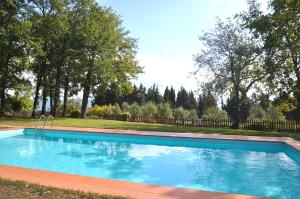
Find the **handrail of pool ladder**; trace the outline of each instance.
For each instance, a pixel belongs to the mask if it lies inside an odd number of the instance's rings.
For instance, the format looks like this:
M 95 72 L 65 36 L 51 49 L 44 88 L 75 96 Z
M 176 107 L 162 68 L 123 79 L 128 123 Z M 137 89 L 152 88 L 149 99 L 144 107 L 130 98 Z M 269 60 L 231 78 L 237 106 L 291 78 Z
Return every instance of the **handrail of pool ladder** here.
M 45 115 L 41 115 L 39 119 L 36 124 L 35 129 L 36 131 L 38 127 L 38 125 L 43 118 L 44 122 L 43 129 L 44 129 L 46 123 L 46 119 Z
M 49 119 L 51 118 L 52 121 L 51 128 L 53 127 L 54 117 L 51 115 L 49 115 L 46 121 L 46 125 L 47 124 Z

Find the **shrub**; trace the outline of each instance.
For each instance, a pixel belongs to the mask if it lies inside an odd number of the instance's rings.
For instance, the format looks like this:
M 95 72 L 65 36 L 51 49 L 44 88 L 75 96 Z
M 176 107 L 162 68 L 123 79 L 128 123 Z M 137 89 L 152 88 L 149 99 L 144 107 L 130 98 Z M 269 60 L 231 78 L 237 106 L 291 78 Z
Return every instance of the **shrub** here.
M 113 114 L 114 118 L 116 118 L 122 114 L 122 111 L 119 105 L 117 104 L 115 104 L 112 109 Z
M 195 109 L 191 109 L 193 110 L 189 110 L 188 119 L 198 119 L 198 117 L 197 113 Z
M 228 115 L 226 111 L 220 110 L 216 107 L 211 107 L 213 108 L 209 108 L 205 111 L 203 116 L 201 117 L 204 119 L 214 119 L 218 120 L 227 119 L 228 117 Z
M 265 110 L 261 107 L 259 106 L 255 106 L 255 105 L 250 108 L 250 113 L 248 119 L 251 120 L 261 120 L 266 119 L 266 114 Z
M 120 120 L 125 121 L 130 121 L 128 120 L 132 117 L 131 116 L 130 112 L 124 112 L 120 114 Z
M 113 112 L 112 108 L 113 110 L 113 106 L 109 105 L 107 106 L 102 106 L 103 112 L 103 118 L 107 119 L 111 119 L 113 116 Z
M 142 116 L 146 118 L 154 118 L 157 114 L 157 107 L 153 102 L 149 102 L 144 106 L 142 108 Z
M 188 111 L 181 107 L 174 109 L 174 115 L 175 119 L 179 120 L 177 119 L 183 120 L 187 119 L 189 115 L 189 111 Z
M 66 108 L 66 114 L 70 114 L 72 112 L 76 110 L 80 110 L 81 106 L 81 101 L 78 97 L 77 99 L 70 99 L 67 101 Z M 63 102 L 58 108 L 58 109 L 61 113 L 63 110 Z
M 265 117 L 266 120 L 279 121 L 285 121 L 286 118 L 285 117 L 278 107 L 274 106 L 271 105 L 266 111 L 266 117 L 265 115 L 266 119 Z
M 79 118 L 80 116 L 80 111 L 78 110 L 74 110 L 72 111 L 70 116 L 73 118 Z
M 174 117 L 173 118 L 173 113 L 171 107 L 169 103 L 160 103 L 162 104 L 158 104 L 157 107 L 157 114 L 159 118 L 166 119 L 173 119 Z
M 137 118 L 141 117 L 141 107 L 136 103 L 131 104 L 133 105 L 129 105 L 129 111 L 131 115 L 131 116 L 133 119 L 137 119 Z
M 125 101 L 122 105 L 122 110 L 125 112 L 130 112 L 130 105 L 126 102 Z
M 89 114 L 92 116 L 103 117 L 104 113 L 104 111 L 103 107 L 96 104 L 97 105 L 95 105 L 90 109 L 89 110 Z

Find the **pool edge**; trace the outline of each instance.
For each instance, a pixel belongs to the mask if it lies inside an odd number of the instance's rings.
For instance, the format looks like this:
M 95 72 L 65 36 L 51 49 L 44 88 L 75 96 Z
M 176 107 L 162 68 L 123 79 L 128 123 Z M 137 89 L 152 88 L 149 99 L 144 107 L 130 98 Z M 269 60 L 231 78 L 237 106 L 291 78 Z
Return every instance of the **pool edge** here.
M 253 136 L 233 135 L 211 134 L 207 134 L 199 132 L 200 133 L 177 132 L 170 132 L 148 131 L 129 130 L 113 129 L 90 128 L 74 127 L 64 127 L 54 126 L 51 128 L 44 128 L 50 130 L 55 130 L 74 131 L 78 132 L 101 133 L 115 134 L 132 135 L 150 136 L 169 137 L 185 138 L 204 139 L 210 139 L 240 141 L 245 141 L 268 142 L 275 142 L 284 143 L 290 146 L 300 152 L 300 142 L 292 138 L 286 137 L 279 137 L 257 136 Z M 27 128 L 28 129 L 34 129 L 32 128 Z M 23 128 L 26 129 L 26 127 Z
M 0 177 L 15 180 L 21 180 L 31 183 L 35 183 L 48 186 L 94 192 L 101 194 L 118 195 L 127 196 L 135 198 L 157 198 L 168 199 L 191 198 L 189 199 L 198 198 L 203 198 L 214 199 L 218 198 L 227 199 L 258 199 L 264 197 L 259 197 L 243 195 L 222 193 L 180 188 L 145 184 L 100 178 L 88 177 L 77 175 L 31 169 L 24 168 L 4 165 L 0 165 Z M 190 133 L 159 132 L 155 131 L 141 131 L 131 130 L 109 129 L 87 128 L 63 127 L 54 126 L 53 128 L 44 128 L 48 130 L 57 130 L 83 132 L 96 133 L 106 133 L 113 134 L 134 135 L 169 137 L 204 139 L 213 139 L 247 141 L 281 142 L 290 146 L 299 151 L 300 151 L 300 142 L 291 138 L 285 137 L 270 137 L 252 136 L 230 135 L 212 134 Z M 33 129 L 26 127 L 13 127 L 11 128 L 2 130 L 29 129 Z M 94 182 L 91 184 L 87 184 L 87 182 Z
M 154 185 L 107 179 L 91 177 L 69 174 L 54 172 L 23 168 L 11 166 L 0 165 L 0 177 L 5 179 L 26 181 L 26 182 L 59 188 L 77 190 L 102 194 L 125 196 L 138 199 L 177 199 L 181 198 L 190 199 L 202 198 L 209 199 L 263 199 L 263 197 L 259 197 L 235 194 L 231 194 L 198 190 L 178 188 L 165 186 Z

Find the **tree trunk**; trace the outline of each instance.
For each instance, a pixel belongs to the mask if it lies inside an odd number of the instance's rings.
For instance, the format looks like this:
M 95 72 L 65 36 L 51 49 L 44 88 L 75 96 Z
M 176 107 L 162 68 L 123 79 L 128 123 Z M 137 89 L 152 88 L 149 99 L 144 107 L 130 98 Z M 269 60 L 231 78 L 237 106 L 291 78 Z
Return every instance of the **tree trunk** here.
M 4 111 L 5 101 L 5 92 L 6 88 L 5 90 L 2 84 L 1 86 L 0 101 L 1 105 L 0 106 L 0 116 L 4 115 Z
M 60 94 L 61 76 L 61 70 L 64 64 L 65 60 L 64 54 L 65 50 L 65 45 L 66 41 L 64 39 L 64 41 L 61 48 L 60 55 L 60 62 L 57 66 L 56 75 L 56 79 L 55 83 L 56 83 L 54 92 L 54 96 L 53 113 L 52 111 L 53 116 L 56 116 L 56 112 L 59 104 L 60 98 L 59 100 Z
M 34 100 L 33 109 L 31 117 L 35 118 L 33 117 L 35 117 L 36 110 L 37 104 L 38 106 L 39 92 L 41 84 L 41 77 L 39 73 L 38 75 L 36 85 L 35 95 Z
M 8 77 L 9 63 L 10 59 L 10 55 L 8 53 L 6 61 L 4 64 L 5 70 L 3 70 L 3 72 L 1 82 L 0 100 L 0 116 L 4 115 L 4 110 L 6 99 L 5 100 L 5 95 L 7 87 L 7 83 L 6 78 Z
M 239 86 L 236 86 L 235 90 L 236 88 L 234 99 L 234 117 L 233 126 L 231 126 L 235 129 L 236 129 L 240 128 L 241 118 L 241 101 L 240 97 Z
M 52 82 L 50 82 L 49 94 L 50 100 L 50 112 L 52 116 L 53 114 L 53 110 L 54 112 L 53 105 L 53 90 L 52 85 L 51 87 Z
M 91 72 L 92 70 L 91 65 L 88 70 L 88 71 L 84 85 L 83 95 L 81 111 L 81 118 L 85 118 L 86 116 L 86 111 L 88 103 L 88 99 L 90 94 L 91 84 Z
M 44 76 L 43 81 L 43 89 L 42 98 L 43 96 L 42 101 L 42 106 L 41 115 L 45 115 L 46 111 L 47 94 L 47 85 L 46 76 Z
M 294 95 L 296 99 L 296 105 L 295 116 L 295 120 L 300 121 L 300 69 L 298 65 L 298 56 L 297 54 L 295 55 L 292 54 L 293 58 L 293 65 L 294 71 L 296 75 L 296 84 L 294 92 Z
M 66 115 L 67 98 L 68 98 L 69 83 L 68 77 L 66 77 L 64 89 L 64 94 L 63 109 L 63 117 L 67 116 Z
M 81 118 L 85 118 L 86 116 L 86 111 L 88 103 L 88 100 L 90 92 L 90 87 L 88 86 L 84 88 L 82 103 L 81 112 Z

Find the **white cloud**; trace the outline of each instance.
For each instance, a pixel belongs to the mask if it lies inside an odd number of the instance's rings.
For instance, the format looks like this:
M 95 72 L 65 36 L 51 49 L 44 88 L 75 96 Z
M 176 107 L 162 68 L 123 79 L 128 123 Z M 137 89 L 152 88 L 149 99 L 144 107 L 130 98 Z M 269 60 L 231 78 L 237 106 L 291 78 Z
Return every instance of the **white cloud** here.
M 172 58 L 163 57 L 158 55 L 151 55 L 142 53 L 138 53 L 137 57 L 140 63 L 140 65 L 144 66 L 144 74 L 140 75 L 138 79 L 133 82 L 137 84 L 142 83 L 147 87 L 152 86 L 155 82 L 159 87 L 161 92 L 163 92 L 166 86 L 172 86 L 177 90 L 182 86 L 189 90 L 193 90 L 197 89 L 197 82 L 193 76 L 189 74 L 195 70 L 194 63 L 191 57 L 187 59 L 183 60 Z

